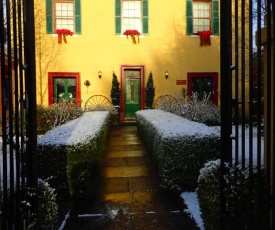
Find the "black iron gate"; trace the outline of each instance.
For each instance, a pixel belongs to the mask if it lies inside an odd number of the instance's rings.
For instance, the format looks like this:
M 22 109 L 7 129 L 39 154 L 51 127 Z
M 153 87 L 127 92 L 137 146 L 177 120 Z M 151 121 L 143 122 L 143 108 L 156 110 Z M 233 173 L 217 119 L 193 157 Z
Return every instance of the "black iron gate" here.
M 0 229 L 25 229 L 28 227 L 36 213 L 36 199 L 34 195 L 37 186 L 36 159 L 36 101 L 35 66 L 34 25 L 34 11 L 33 0 L 2 0 L 0 3 L 0 57 L 1 61 L 0 65 L 1 77 L 0 89 L 1 121 L 1 138 L 0 167 Z
M 272 16 L 275 4 L 275 0 L 221 0 L 221 108 L 221 130 L 222 150 L 221 199 L 222 229 L 275 229 L 274 195 L 275 163 L 274 151 L 275 97 L 275 74 L 274 45 L 275 31 L 273 27 L 275 23 L 275 17 Z M 240 178 L 245 178 L 241 180 L 237 179 L 225 180 L 226 175 L 233 172 Z M 229 173 L 228 168 L 234 169 Z

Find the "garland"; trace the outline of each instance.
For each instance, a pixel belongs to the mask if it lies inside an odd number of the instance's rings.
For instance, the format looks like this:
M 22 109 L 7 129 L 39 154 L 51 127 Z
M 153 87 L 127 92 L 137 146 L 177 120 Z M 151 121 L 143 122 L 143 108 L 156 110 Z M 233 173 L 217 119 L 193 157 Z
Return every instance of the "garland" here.
M 58 43 L 61 44 L 62 42 L 62 37 L 63 35 L 63 39 L 64 43 L 67 43 L 66 36 L 70 35 L 71 37 L 73 34 L 74 33 L 67 29 L 57 29 L 56 32 L 57 35 L 58 33 Z
M 137 44 L 137 42 L 138 40 L 138 44 L 139 42 L 139 40 L 140 32 L 136 30 L 126 30 L 123 34 L 124 36 L 125 34 L 128 40 L 128 36 L 131 36 L 133 43 L 133 44 Z M 137 41 L 136 40 L 136 36 L 137 37 Z
M 210 37 L 211 33 L 212 32 L 208 30 L 206 31 L 199 31 L 197 32 L 200 37 L 200 45 L 202 46 L 211 45 Z

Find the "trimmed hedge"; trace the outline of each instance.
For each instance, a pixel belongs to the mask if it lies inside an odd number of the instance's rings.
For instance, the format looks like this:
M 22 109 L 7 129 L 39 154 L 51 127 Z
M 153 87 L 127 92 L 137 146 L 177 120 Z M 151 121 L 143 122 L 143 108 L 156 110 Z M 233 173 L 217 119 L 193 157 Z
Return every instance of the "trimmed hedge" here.
M 46 179 L 56 191 L 58 199 L 62 199 L 81 197 L 86 191 L 88 182 L 103 151 L 108 133 L 109 127 L 110 113 L 106 111 L 96 111 L 94 112 L 86 112 L 80 117 L 63 125 L 57 127 L 49 131 L 45 135 L 38 139 L 38 177 Z
M 219 132 L 216 128 L 207 126 L 203 124 L 191 121 L 176 115 L 160 110 L 143 110 L 136 112 L 138 132 L 149 150 L 152 154 L 154 160 L 158 167 L 163 186 L 172 190 L 194 190 L 197 186 L 197 180 L 199 173 L 205 162 L 219 157 L 220 149 L 220 137 Z

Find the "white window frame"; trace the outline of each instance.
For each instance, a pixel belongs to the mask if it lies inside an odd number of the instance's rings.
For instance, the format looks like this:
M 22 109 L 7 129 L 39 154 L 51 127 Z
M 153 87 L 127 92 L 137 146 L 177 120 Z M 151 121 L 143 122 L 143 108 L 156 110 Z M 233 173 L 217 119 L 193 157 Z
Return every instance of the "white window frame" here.
M 122 31 L 131 30 L 136 30 L 140 32 L 141 34 L 142 30 L 142 1 L 140 0 L 123 0 L 122 3 Z
M 193 33 L 196 34 L 197 34 L 198 31 L 210 30 L 211 32 L 212 16 L 212 1 L 196 1 L 194 0 L 192 5 L 193 7 Z M 208 6 L 208 10 L 207 8 Z
M 75 32 L 75 13 L 74 0 L 55 0 L 54 3 L 54 22 L 55 30 L 58 29 L 67 29 L 73 32 Z

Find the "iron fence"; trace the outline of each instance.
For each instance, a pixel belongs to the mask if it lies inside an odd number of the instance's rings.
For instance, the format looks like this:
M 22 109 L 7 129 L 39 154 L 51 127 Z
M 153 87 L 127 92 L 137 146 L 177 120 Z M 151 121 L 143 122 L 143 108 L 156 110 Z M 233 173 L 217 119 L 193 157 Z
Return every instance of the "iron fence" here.
M 36 99 L 35 76 L 35 57 L 34 34 L 34 9 L 32 0 L 4 0 L 0 2 L 0 60 L 1 82 L 0 92 L 1 118 L 1 137 L 0 166 L 0 229 L 25 229 L 29 226 L 36 212 L 36 197 L 31 195 L 35 193 L 37 185 L 36 160 Z
M 275 159 L 274 154 L 274 110 L 275 106 L 274 93 L 275 88 L 274 71 L 275 61 L 273 57 L 275 52 L 273 39 L 275 35 L 273 28 L 275 21 L 272 12 L 275 2 L 270 0 L 220 0 L 221 12 L 221 94 L 221 139 L 222 143 L 221 154 L 221 197 L 222 229 L 275 229 L 274 198 Z M 239 176 L 238 180 L 224 180 L 232 172 Z M 228 173 L 228 164 L 232 170 Z M 243 176 L 244 180 L 239 180 Z

